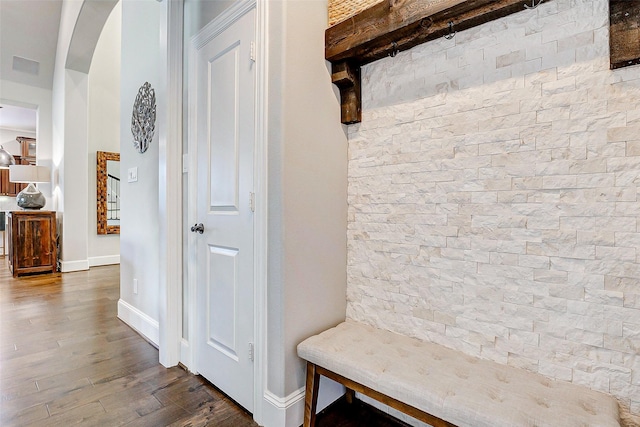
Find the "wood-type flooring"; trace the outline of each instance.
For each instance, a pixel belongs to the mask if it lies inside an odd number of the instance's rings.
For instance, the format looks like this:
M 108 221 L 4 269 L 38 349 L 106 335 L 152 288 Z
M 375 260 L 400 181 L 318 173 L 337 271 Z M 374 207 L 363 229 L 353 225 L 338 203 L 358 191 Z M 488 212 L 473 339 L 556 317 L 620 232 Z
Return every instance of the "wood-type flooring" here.
M 158 350 L 117 318 L 117 303 L 119 296 L 119 266 L 95 267 L 88 271 L 60 274 L 37 275 L 15 279 L 10 275 L 6 258 L 0 258 L 0 426 L 167 426 L 196 427 L 201 426 L 234 427 L 257 426 L 250 415 L 200 376 L 195 376 L 178 367 L 167 369 L 158 363 Z M 405 425 L 370 407 L 358 402 L 351 405 L 338 401 L 319 416 L 317 427 L 400 427 Z

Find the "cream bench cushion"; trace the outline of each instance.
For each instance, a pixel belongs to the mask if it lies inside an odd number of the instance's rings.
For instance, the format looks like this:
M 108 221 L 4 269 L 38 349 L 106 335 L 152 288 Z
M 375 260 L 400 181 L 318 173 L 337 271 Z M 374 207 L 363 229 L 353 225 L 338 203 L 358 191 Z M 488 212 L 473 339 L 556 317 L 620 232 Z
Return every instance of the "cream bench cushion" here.
M 578 385 L 552 380 L 539 374 L 477 358 L 431 343 L 385 331 L 351 321 L 347 321 L 318 335 L 309 338 L 298 345 L 298 355 L 309 362 L 460 427 L 514 427 L 518 426 L 545 427 L 607 427 L 620 426 L 618 404 L 613 397 Z

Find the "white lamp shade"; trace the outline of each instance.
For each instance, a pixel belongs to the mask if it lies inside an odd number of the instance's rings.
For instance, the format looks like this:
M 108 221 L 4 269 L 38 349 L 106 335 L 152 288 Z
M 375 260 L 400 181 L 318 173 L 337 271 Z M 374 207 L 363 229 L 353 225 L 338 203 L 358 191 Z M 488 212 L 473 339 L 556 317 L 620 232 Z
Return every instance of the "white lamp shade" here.
M 9 168 L 9 181 L 16 183 L 46 183 L 50 182 L 50 172 L 49 168 L 44 166 L 24 165 L 11 165 Z

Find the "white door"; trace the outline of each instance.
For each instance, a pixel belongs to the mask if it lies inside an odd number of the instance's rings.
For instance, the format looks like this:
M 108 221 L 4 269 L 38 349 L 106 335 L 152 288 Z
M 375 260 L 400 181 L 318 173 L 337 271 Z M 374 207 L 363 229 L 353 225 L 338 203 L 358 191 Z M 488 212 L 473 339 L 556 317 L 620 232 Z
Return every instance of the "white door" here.
M 197 236 L 196 330 L 197 334 L 195 359 L 197 371 L 249 411 L 253 411 L 254 374 L 253 361 L 254 323 L 254 293 L 253 190 L 255 126 L 255 65 L 252 59 L 251 45 L 254 38 L 255 10 L 247 13 L 223 32 L 197 50 L 194 87 L 190 88 L 196 103 L 197 179 L 197 221 L 205 226 L 203 234 Z

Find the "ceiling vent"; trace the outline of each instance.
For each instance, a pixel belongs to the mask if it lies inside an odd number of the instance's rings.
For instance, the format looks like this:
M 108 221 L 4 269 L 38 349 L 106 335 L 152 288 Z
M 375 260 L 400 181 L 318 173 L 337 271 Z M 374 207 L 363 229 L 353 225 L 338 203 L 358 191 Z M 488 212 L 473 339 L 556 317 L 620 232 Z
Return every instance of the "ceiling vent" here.
M 17 56 L 13 56 L 13 70 L 16 71 L 22 72 L 33 75 L 39 75 L 39 69 L 40 63 L 36 61 L 31 60 Z

